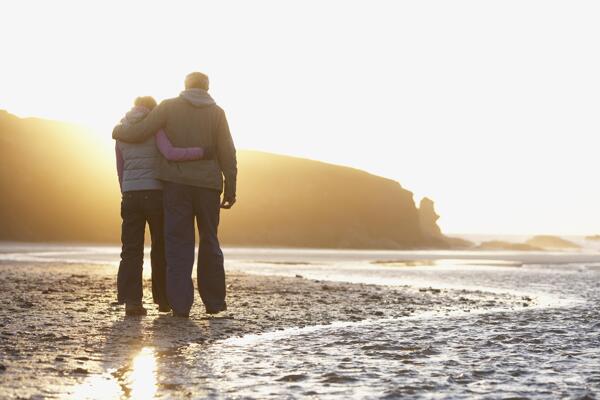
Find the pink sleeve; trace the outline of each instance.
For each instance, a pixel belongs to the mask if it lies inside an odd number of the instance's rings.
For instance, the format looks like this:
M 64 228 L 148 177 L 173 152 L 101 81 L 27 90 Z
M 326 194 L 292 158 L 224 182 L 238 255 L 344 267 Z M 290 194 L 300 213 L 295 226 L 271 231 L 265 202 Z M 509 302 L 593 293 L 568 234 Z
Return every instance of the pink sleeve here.
M 165 158 L 170 161 L 181 161 L 200 160 L 204 155 L 204 149 L 201 147 L 192 147 L 186 148 L 174 147 L 168 138 L 165 132 L 161 129 L 156 133 L 155 139 L 158 149 Z
M 124 160 L 121 152 L 118 146 L 118 143 L 115 143 L 116 164 L 119 183 L 119 184 L 121 188 L 123 178 L 124 164 Z

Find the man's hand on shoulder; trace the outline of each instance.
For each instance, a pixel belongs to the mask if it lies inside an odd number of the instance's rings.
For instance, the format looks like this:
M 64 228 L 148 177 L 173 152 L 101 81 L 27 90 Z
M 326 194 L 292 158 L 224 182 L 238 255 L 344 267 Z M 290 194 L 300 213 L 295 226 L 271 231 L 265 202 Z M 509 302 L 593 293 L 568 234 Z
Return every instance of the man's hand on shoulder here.
M 166 103 L 163 101 L 156 107 L 146 115 L 146 117 L 136 123 L 128 124 L 118 124 L 113 130 L 113 139 L 115 139 L 130 143 L 140 143 L 154 135 L 159 130 L 164 127 L 166 120 L 167 110 L 164 105 Z
M 119 139 L 119 135 L 120 131 L 124 124 L 120 123 L 113 128 L 112 134 L 112 138 L 116 140 Z

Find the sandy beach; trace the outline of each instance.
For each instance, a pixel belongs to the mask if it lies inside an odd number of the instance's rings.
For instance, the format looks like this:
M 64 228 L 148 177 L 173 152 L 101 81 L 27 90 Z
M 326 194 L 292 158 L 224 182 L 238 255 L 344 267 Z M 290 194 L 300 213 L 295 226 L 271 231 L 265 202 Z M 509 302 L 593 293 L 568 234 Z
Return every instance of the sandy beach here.
M 149 280 L 145 281 L 145 303 L 150 315 L 143 317 L 125 317 L 123 307 L 115 304 L 115 266 L 50 263 L 16 263 L 1 262 L 0 267 L 0 291 L 4 300 L 0 315 L 1 386 L 4 398 L 51 398 L 64 396 L 89 376 L 106 372 L 107 366 L 118 365 L 148 346 L 159 349 L 161 358 L 174 357 L 188 346 L 207 344 L 228 338 L 279 330 L 286 328 L 329 324 L 341 321 L 360 321 L 372 319 L 400 318 L 424 311 L 444 312 L 502 307 L 515 308 L 530 306 L 533 300 L 506 295 L 492 295 L 488 293 L 467 293 L 430 288 L 396 287 L 321 281 L 294 277 L 258 276 L 235 272 L 228 274 L 228 295 L 229 311 L 215 317 L 207 316 L 197 298 L 189 320 L 172 317 L 168 314 L 159 314 L 150 299 Z M 166 384 L 158 388 L 163 397 L 179 396 L 178 387 Z

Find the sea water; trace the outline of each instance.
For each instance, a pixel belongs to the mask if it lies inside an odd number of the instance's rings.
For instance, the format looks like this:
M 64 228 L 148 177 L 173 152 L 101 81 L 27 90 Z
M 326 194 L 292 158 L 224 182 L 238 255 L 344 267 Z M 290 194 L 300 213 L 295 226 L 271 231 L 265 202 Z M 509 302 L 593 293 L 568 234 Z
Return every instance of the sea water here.
M 600 265 L 597 261 L 577 262 L 563 255 L 523 254 L 519 262 L 516 253 L 507 258 L 513 261 L 502 265 L 498 259 L 481 260 L 482 254 L 471 254 L 472 258 L 448 259 L 446 254 L 443 259 L 412 267 L 374 265 L 359 261 L 304 265 L 263 264 L 259 267 L 248 265 L 247 269 L 262 273 L 301 274 L 305 277 L 391 285 L 405 284 L 472 291 L 504 292 L 535 299 L 536 306 L 519 310 L 499 310 L 441 315 L 430 313 L 404 318 L 296 331 L 245 338 L 225 340 L 220 346 L 207 349 L 198 348 L 196 354 L 190 357 L 209 360 L 210 369 L 223 385 L 215 388 L 231 396 L 240 395 L 261 398 L 272 398 L 313 396 L 321 398 L 584 398 L 600 392 Z
M 136 358 L 141 375 L 146 369 L 149 375 L 137 381 L 155 381 L 139 388 L 139 398 L 169 398 L 169 391 L 159 391 L 157 387 L 177 387 L 178 393 L 187 390 L 191 398 L 391 398 L 594 398 L 600 391 L 600 254 L 594 249 L 569 253 L 413 251 L 409 252 L 270 249 L 225 249 L 227 269 L 259 274 L 301 276 L 305 278 L 385 285 L 412 285 L 463 291 L 506 293 L 534 299 L 534 307 L 439 314 L 434 311 L 403 318 L 339 323 L 323 326 L 311 326 L 223 340 L 209 345 L 190 344 L 175 357 L 157 358 L 155 349 L 145 348 Z M 118 247 L 29 245 L 5 244 L 0 247 L 0 260 L 36 262 L 118 263 Z M 113 397 L 124 397 L 117 384 Z

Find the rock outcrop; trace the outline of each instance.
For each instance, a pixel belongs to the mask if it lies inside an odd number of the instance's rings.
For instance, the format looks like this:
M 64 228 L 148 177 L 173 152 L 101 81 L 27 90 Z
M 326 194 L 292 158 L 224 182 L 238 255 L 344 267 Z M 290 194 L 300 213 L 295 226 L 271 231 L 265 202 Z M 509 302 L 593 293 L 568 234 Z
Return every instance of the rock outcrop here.
M 478 250 L 496 250 L 519 251 L 541 251 L 544 249 L 539 247 L 533 246 L 529 244 L 523 243 L 515 243 L 511 242 L 501 241 L 493 240 L 495 241 L 487 241 L 480 243 L 477 247 Z
M 526 241 L 526 244 L 537 247 L 550 250 L 555 249 L 576 249 L 581 247 L 577 244 L 557 236 L 545 235 L 538 235 Z
M 423 234 L 429 237 L 438 239 L 443 238 L 442 232 L 437 223 L 440 216 L 435 212 L 434 203 L 431 199 L 425 197 L 420 201 L 419 208 L 419 219 L 421 227 Z

